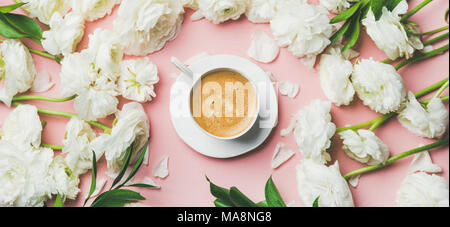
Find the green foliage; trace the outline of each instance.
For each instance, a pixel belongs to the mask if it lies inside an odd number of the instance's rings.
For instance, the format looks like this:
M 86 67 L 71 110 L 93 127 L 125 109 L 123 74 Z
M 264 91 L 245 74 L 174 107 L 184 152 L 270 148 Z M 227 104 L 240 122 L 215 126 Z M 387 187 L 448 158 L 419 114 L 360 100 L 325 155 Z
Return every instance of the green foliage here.
M 21 3 L 14 4 L 5 6 L 0 6 L 0 36 L 11 39 L 29 38 L 36 42 L 40 44 L 40 40 L 42 39 L 42 34 L 43 32 L 39 24 L 30 18 L 23 15 L 10 13 L 14 10 L 25 4 Z

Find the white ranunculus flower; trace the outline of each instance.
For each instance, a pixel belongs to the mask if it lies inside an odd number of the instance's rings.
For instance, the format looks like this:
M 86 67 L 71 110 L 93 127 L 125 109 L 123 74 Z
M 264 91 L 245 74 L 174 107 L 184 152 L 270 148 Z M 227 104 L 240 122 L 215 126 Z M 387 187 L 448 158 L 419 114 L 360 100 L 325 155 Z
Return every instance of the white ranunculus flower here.
M 34 80 L 36 76 L 36 71 L 33 59 L 27 47 L 26 47 L 18 40 L 4 40 L 0 45 L 0 78 L 4 78 L 4 87 L 0 89 L 0 100 L 8 106 L 10 106 L 12 99 L 16 94 L 20 93 L 25 92 L 30 89 L 33 85 Z
M 442 137 L 446 131 L 449 121 L 449 113 L 445 106 L 439 98 L 433 98 L 430 102 L 425 108 L 418 102 L 416 98 L 412 92 L 409 92 L 409 101 L 405 104 L 405 108 L 399 112 L 398 119 L 403 126 L 412 132 L 418 135 L 423 137 L 436 139 Z
M 121 75 L 118 84 L 119 90 L 124 98 L 138 102 L 147 102 L 152 101 L 152 99 L 157 96 L 154 90 L 154 85 L 159 82 L 158 71 L 157 66 L 150 62 L 148 58 L 145 58 L 137 60 L 129 60 L 121 62 Z
M 73 11 L 78 13 L 80 14 L 86 19 L 90 21 L 94 21 L 98 19 L 102 18 L 108 14 L 110 14 L 114 6 L 120 2 L 120 0 L 71 0 L 71 4 Z
M 350 8 L 351 4 L 350 2 L 356 2 L 360 0 L 319 0 L 320 4 L 329 10 L 333 12 L 338 14 L 349 8 Z
M 406 13 L 408 9 L 408 3 L 402 0 L 392 12 L 385 7 L 382 10 L 382 16 L 377 22 L 373 13 L 370 9 L 367 15 L 362 21 L 362 23 L 366 28 L 367 32 L 371 38 L 381 50 L 383 50 L 390 59 L 394 60 L 400 57 L 404 57 L 408 58 L 412 56 L 415 51 L 423 49 L 423 45 L 419 38 L 412 35 L 410 38 L 404 26 L 401 22 L 401 16 L 399 15 Z
M 65 159 L 66 163 L 74 174 L 79 175 L 86 173 L 90 169 L 92 168 L 92 161 L 93 156 L 92 151 L 90 148 L 90 144 L 97 136 L 95 132 L 88 123 L 76 117 L 73 117 L 66 126 L 66 131 L 65 138 L 63 142 L 64 147 L 62 151 L 67 155 Z M 100 159 L 103 153 L 96 153 L 97 160 Z
M 331 157 L 327 151 L 331 146 L 331 139 L 334 135 L 336 130 L 335 124 L 331 122 L 331 116 L 330 111 L 332 102 L 319 100 L 313 100 L 309 106 L 303 108 L 294 116 L 288 129 L 284 130 L 289 132 L 294 130 L 294 135 L 298 146 L 305 159 L 311 159 L 317 163 L 324 164 L 329 161 L 331 161 Z
M 199 10 L 195 13 L 201 15 L 215 24 L 218 24 L 230 20 L 236 20 L 240 18 L 246 11 L 248 3 L 248 0 L 197 0 Z
M 53 187 L 49 179 L 49 167 L 52 161 L 54 155 L 52 149 L 46 149 L 36 150 L 32 149 L 23 151 L 5 140 L 0 140 L 0 205 L 4 206 L 27 207 L 36 207 L 43 206 L 45 201 L 50 198 Z
M 72 53 L 76 48 L 78 44 L 81 40 L 83 36 L 84 32 L 84 20 L 82 16 L 76 13 L 70 13 L 63 17 L 62 15 L 57 12 L 53 14 L 53 15 L 50 21 L 50 30 L 43 32 L 43 37 L 42 44 L 45 50 L 46 50 L 51 54 L 56 55 L 60 54 L 65 55 Z
M 275 16 L 277 8 L 277 0 L 249 0 L 248 9 L 247 7 L 246 15 L 249 20 L 254 23 L 265 23 L 270 22 L 270 21 L 274 15 Z
M 421 172 L 408 175 L 401 185 L 401 187 L 397 193 L 397 205 L 400 207 L 449 207 L 449 186 L 447 181 L 442 177 L 435 175 L 430 175 L 426 173 Z
M 383 163 L 387 161 L 390 155 L 388 146 L 371 131 L 367 130 L 358 130 L 357 132 L 352 130 L 349 130 L 339 133 L 340 136 L 343 141 L 343 148 L 346 154 L 350 157 L 362 163 L 371 165 Z
M 184 10 L 183 6 L 179 0 L 123 0 L 120 6 L 118 14 L 119 14 L 118 18 L 115 22 L 114 27 L 121 37 L 121 43 L 124 45 L 125 53 L 132 55 L 144 56 L 162 49 L 168 41 L 172 40 L 177 36 L 184 18 Z
M 368 59 L 363 59 L 354 66 L 354 71 L 351 78 L 356 92 L 361 100 L 374 111 L 384 114 L 390 113 L 398 110 L 405 99 L 406 91 L 402 77 L 398 73 L 392 65 L 386 64 Z
M 328 15 L 328 11 L 323 7 L 319 5 L 309 5 L 306 0 L 286 0 L 279 3 L 279 7 L 276 14 L 270 22 L 271 27 L 273 34 L 276 38 L 280 46 L 284 47 L 288 46 L 290 51 L 297 57 L 302 58 L 304 64 L 310 67 L 314 67 L 316 56 L 323 52 L 330 43 L 329 39 L 332 35 L 333 30 Z
M 140 154 L 139 152 L 148 141 L 150 134 L 150 125 L 146 114 L 141 104 L 137 103 L 129 103 L 124 106 L 122 110 L 116 114 L 116 122 L 110 134 L 104 134 L 96 138 L 91 144 L 91 148 L 96 152 L 105 152 L 109 174 L 113 176 L 113 175 L 117 174 L 124 162 L 128 148 L 133 144 L 133 152 L 130 161 L 130 165 L 134 164 L 137 160 Z
M 9 114 L 3 125 L 2 132 L 3 130 L 3 139 L 14 145 L 21 150 L 27 150 L 33 148 L 39 148 L 41 143 L 42 124 L 39 117 L 36 106 L 26 105 L 20 105 Z
M 196 10 L 198 9 L 198 5 L 197 0 L 181 0 L 182 3 L 184 7 L 191 8 L 191 9 Z
M 327 98 L 338 106 L 345 105 L 349 105 L 353 100 L 355 93 L 353 86 L 350 80 L 350 77 L 353 71 L 353 66 L 351 62 L 343 57 L 339 48 L 332 47 L 334 48 L 330 48 L 329 53 L 321 55 L 320 66 L 320 77 L 322 88 Z
M 90 37 L 89 47 L 81 52 L 71 54 L 65 57 L 62 62 L 61 77 L 61 96 L 79 95 L 75 100 L 74 106 L 76 111 L 83 120 L 95 120 L 99 118 L 103 118 L 117 111 L 118 95 L 116 84 L 120 74 L 120 65 L 123 55 L 122 47 L 114 34 L 106 30 L 101 29 L 97 29 Z
M 48 25 L 54 13 L 58 12 L 59 13 L 64 16 L 70 9 L 70 1 L 66 0 L 22 0 L 22 2 L 27 3 L 23 7 L 30 12 L 30 16 L 38 18 L 41 22 Z
M 52 194 L 60 194 L 64 201 L 67 198 L 72 200 L 76 199 L 78 194 L 80 190 L 78 186 L 80 182 L 79 175 L 74 173 L 70 168 L 62 156 L 56 156 L 53 160 L 49 168 L 50 183 L 53 187 Z
M 354 205 L 352 195 L 346 180 L 342 176 L 340 172 L 338 161 L 333 165 L 329 167 L 326 166 L 307 159 L 308 160 L 303 160 L 301 164 L 297 166 L 297 180 L 300 197 L 305 206 L 312 206 L 315 200 L 320 196 L 319 203 L 319 207 L 353 207 Z

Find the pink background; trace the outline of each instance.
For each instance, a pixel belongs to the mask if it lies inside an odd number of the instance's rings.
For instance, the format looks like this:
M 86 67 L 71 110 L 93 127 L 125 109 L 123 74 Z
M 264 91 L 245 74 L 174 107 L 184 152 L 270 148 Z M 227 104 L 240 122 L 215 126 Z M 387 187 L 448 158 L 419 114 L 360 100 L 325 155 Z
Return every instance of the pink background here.
M 273 64 L 259 64 L 264 70 L 273 72 L 278 81 L 287 80 L 300 84 L 301 92 L 295 100 L 283 96 L 279 98 L 280 122 L 272 135 L 263 146 L 251 153 L 234 159 L 220 160 L 205 157 L 190 149 L 177 135 L 172 126 L 169 116 L 169 98 L 170 88 L 175 80 L 170 75 L 178 72 L 170 62 L 170 56 L 176 56 L 183 60 L 204 51 L 214 54 L 230 54 L 247 57 L 246 53 L 250 45 L 252 34 L 257 28 L 271 34 L 269 24 L 251 24 L 244 16 L 239 20 L 216 25 L 206 20 L 194 22 L 190 21 L 191 10 L 187 10 L 185 22 L 179 35 L 161 51 L 148 56 L 158 67 L 161 80 L 156 89 L 158 97 L 154 101 L 143 104 L 151 122 L 150 165 L 141 169 L 136 179 L 142 179 L 146 176 L 152 177 L 152 169 L 166 154 L 170 156 L 169 163 L 170 174 L 168 178 L 154 180 L 163 187 L 159 190 L 139 190 L 147 199 L 144 203 L 151 206 L 212 206 L 214 198 L 209 194 L 209 187 L 204 176 L 208 175 L 216 184 L 227 187 L 236 186 L 255 201 L 264 200 L 264 185 L 269 176 L 273 175 L 276 184 L 287 204 L 295 199 L 297 204 L 302 205 L 297 192 L 296 174 L 295 169 L 301 160 L 301 154 L 297 152 L 293 158 L 277 170 L 272 170 L 269 165 L 277 142 L 283 142 L 298 151 L 293 137 L 283 138 L 279 136 L 281 130 L 289 124 L 291 115 L 315 99 L 326 99 L 321 89 L 318 74 L 307 68 L 286 49 L 282 49 L 279 57 Z M 356 206 L 395 206 L 396 192 L 405 176 L 412 157 L 408 157 L 383 170 L 363 175 L 357 188 L 352 190 Z M 447 77 L 449 72 L 449 55 L 447 54 L 416 64 L 408 66 L 400 71 L 405 80 L 407 89 L 415 92 Z M 428 144 L 435 141 L 418 137 L 401 126 L 395 118 L 375 131 L 390 148 L 392 155 L 397 154 L 416 147 L 420 144 Z M 356 99 L 350 106 L 341 108 L 333 107 L 331 112 L 337 127 L 365 122 L 379 116 Z M 410 19 L 419 24 L 423 31 L 428 31 L 445 25 L 444 14 L 449 5 L 449 1 L 439 0 L 431 3 Z M 64 136 L 64 128 L 69 119 L 50 116 L 40 116 L 49 123 L 44 129 L 43 142 L 54 144 L 61 144 Z M 49 91 L 40 95 L 59 97 L 59 78 L 60 66 L 55 62 L 39 56 L 33 56 L 38 70 L 47 70 L 57 85 Z M 334 160 L 339 160 L 341 171 L 344 174 L 364 166 L 346 157 L 341 148 L 341 140 L 335 137 L 335 142 L 331 154 Z M 383 60 L 387 56 L 377 48 L 365 33 L 355 48 L 361 52 L 362 58 L 372 57 L 377 60 Z M 111 15 L 95 22 L 86 24 L 85 36 L 79 48 L 87 47 L 89 35 L 96 28 L 100 27 L 113 30 L 112 24 L 117 15 L 117 6 Z M 443 168 L 444 172 L 440 175 L 448 180 L 449 172 L 449 156 L 448 147 L 432 150 L 431 156 L 434 162 Z M 35 101 L 30 103 L 40 107 L 73 112 L 73 102 L 58 104 Z M 82 190 L 79 201 L 67 201 L 65 206 L 79 206 L 90 186 L 90 173 L 82 177 L 80 186 Z M 0 125 L 12 110 L 0 103 Z M 99 164 L 99 174 L 103 175 L 106 169 L 106 164 L 103 157 Z M 0 5 L 11 4 L 14 0 L 0 0 Z M 421 1 L 412 0 L 410 5 L 411 9 Z M 31 41 L 23 40 L 26 44 L 38 48 Z M 111 118 L 104 121 L 110 125 Z M 440 46 L 449 40 L 436 44 Z M 128 101 L 122 100 L 121 106 Z

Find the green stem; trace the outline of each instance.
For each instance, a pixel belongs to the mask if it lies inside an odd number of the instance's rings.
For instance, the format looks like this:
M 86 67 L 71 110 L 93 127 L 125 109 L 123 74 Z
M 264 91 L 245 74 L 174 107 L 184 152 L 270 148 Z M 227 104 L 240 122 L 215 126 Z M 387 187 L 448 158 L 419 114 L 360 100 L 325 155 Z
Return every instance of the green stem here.
M 390 119 L 396 115 L 395 111 L 394 113 L 391 113 L 383 115 L 374 119 L 361 124 L 356 125 L 347 127 L 339 128 L 335 131 L 338 133 L 343 132 L 349 130 L 356 130 L 369 127 L 371 128 L 369 130 L 373 131 L 374 130 L 382 124 Z M 416 93 L 415 92 L 415 97 L 418 99 L 434 91 L 439 89 L 449 81 L 449 78 L 447 78 L 443 80 L 424 89 Z
M 405 152 L 392 157 L 385 162 L 380 164 L 368 166 L 351 172 L 343 176 L 346 180 L 354 176 L 360 175 L 369 172 L 377 170 L 385 167 L 390 165 L 399 160 L 412 155 L 443 146 L 448 144 L 449 143 L 449 139 L 448 138 L 438 142 L 424 146 Z
M 48 115 L 57 116 L 68 118 L 78 117 L 77 116 L 77 115 L 73 113 L 71 113 L 60 111 L 45 109 L 41 108 L 37 108 L 37 109 L 40 114 L 44 114 Z M 88 123 L 92 125 L 101 129 L 106 132 L 110 132 L 111 130 L 111 128 L 97 121 L 85 121 Z M 24 105 L 23 103 L 17 102 L 13 102 L 12 105 L 15 106 Z
M 449 44 L 447 44 L 442 47 L 432 51 L 415 56 L 400 63 L 395 67 L 396 69 L 397 70 L 398 70 L 407 65 L 413 63 L 418 62 L 423 60 L 428 59 L 437 55 L 443 54 L 449 50 Z
M 433 98 L 437 98 L 440 97 L 440 96 L 445 90 L 446 89 L 449 87 L 449 82 L 447 79 L 447 82 L 443 85 L 442 86 L 433 97 Z
M 41 144 L 41 147 L 48 148 L 49 148 L 53 150 L 57 150 L 59 151 L 63 150 L 64 146 L 62 145 L 58 145 L 46 144 L 45 143 Z
M 446 33 L 441 35 L 429 40 L 424 42 L 423 45 L 426 46 L 431 45 L 440 41 L 444 39 L 449 37 L 449 32 Z
M 22 7 L 21 7 L 23 10 L 29 14 L 30 14 L 30 11 Z M 22 1 L 20 0 L 15 0 L 16 3 L 22 3 Z
M 449 25 L 446 25 L 446 26 L 436 29 L 435 29 L 431 31 L 425 32 L 417 35 L 422 36 L 431 35 L 439 32 L 442 31 L 449 29 Z
M 424 0 L 423 2 L 418 5 L 413 9 L 404 15 L 403 16 L 401 19 L 402 23 L 403 22 L 407 20 L 421 9 L 431 2 L 433 0 Z
M 424 105 L 428 105 L 430 103 L 431 99 L 427 100 L 423 100 L 419 102 Z M 439 98 L 442 100 L 440 101 L 449 101 L 449 96 L 443 96 Z
M 76 98 L 76 95 L 70 97 L 62 98 L 55 98 L 43 96 L 42 96 L 24 95 L 22 96 L 17 96 L 13 97 L 13 101 L 21 101 L 32 100 L 36 100 L 52 102 L 65 102 L 70 101 Z
M 61 64 L 61 59 L 57 56 L 52 55 L 47 52 L 33 49 L 31 48 L 29 48 L 29 51 L 32 53 L 34 53 L 41 56 L 54 60 L 59 64 Z

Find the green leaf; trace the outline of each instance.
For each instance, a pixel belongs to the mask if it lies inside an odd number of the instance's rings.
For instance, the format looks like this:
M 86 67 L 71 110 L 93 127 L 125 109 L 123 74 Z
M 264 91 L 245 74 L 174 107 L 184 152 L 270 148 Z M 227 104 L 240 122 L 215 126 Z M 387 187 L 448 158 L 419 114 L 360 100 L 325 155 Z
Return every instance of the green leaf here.
M 286 205 L 278 190 L 273 181 L 272 177 L 270 177 L 266 184 L 265 189 L 265 195 L 267 203 L 269 207 L 286 207 Z
M 85 200 L 83 206 L 85 206 L 85 205 L 90 198 L 94 192 L 96 187 L 96 178 L 97 174 L 96 155 L 94 151 L 92 151 L 93 155 L 92 168 L 91 184 L 90 189 L 88 195 Z
M 121 207 L 126 204 L 129 203 L 141 200 L 147 200 L 142 196 L 138 193 L 130 190 L 122 189 L 116 189 L 114 190 L 108 191 L 99 196 L 93 203 L 90 207 Z
M 229 204 L 222 201 L 218 199 L 217 198 L 214 202 L 215 207 L 231 207 L 233 206 Z
M 354 5 L 350 8 L 346 10 L 330 20 L 330 24 L 334 24 L 348 19 L 354 15 L 357 12 L 361 5 L 363 1 L 360 1 Z
M 53 207 L 63 207 L 63 203 L 62 198 L 60 194 L 58 194 L 54 203 Z
M 319 195 L 314 202 L 312 206 L 313 207 L 319 207 L 319 203 L 320 197 Z
M 0 36 L 11 39 L 18 39 L 26 37 L 28 37 L 27 35 L 21 32 L 16 29 L 10 24 L 9 23 L 4 15 L 5 14 L 0 14 Z
M 119 183 L 123 177 L 129 164 L 131 158 L 133 146 L 134 146 L 134 143 L 132 143 L 127 149 L 125 158 L 124 163 L 123 163 L 120 171 L 117 177 L 114 179 L 113 184 L 112 184 L 110 189 L 112 189 L 115 185 Z
M 349 34 L 348 40 L 345 46 L 343 47 L 342 52 L 344 52 L 349 49 L 353 47 L 355 45 L 359 38 L 360 33 L 360 29 L 359 16 L 358 19 L 352 22 L 351 29 L 348 31 L 351 31 L 351 33 L 346 33 L 346 35 Z
M 122 187 L 133 178 L 140 168 L 146 155 L 149 144 L 150 141 L 147 141 L 143 148 L 138 152 L 140 152 L 140 156 L 139 156 L 138 160 L 133 168 L 130 173 L 128 177 L 118 188 Z
M 268 201 L 262 201 L 256 204 L 260 207 L 269 207 L 268 203 L 266 202 Z
M 331 43 L 333 43 L 339 40 L 347 31 L 350 26 L 351 22 L 349 19 L 338 31 L 334 34 L 333 35 L 330 39 Z
M 233 204 L 230 197 L 230 192 L 229 190 L 218 186 L 213 183 L 212 182 L 207 176 L 206 178 L 207 180 L 210 184 L 210 191 L 212 195 L 223 202 L 227 204 Z
M 42 39 L 42 32 L 43 34 L 41 27 L 32 19 L 24 15 L 8 13 L 6 14 L 4 14 L 4 15 L 8 22 L 18 30 L 25 34 L 27 34 L 31 39 L 31 37 L 35 38 L 39 40 Z
M 145 188 L 159 188 L 159 186 L 150 185 L 148 184 L 139 183 L 137 184 L 133 184 L 126 187 L 130 187 Z
M 375 17 L 376 22 L 377 21 L 381 18 L 382 14 L 382 10 L 385 4 L 385 0 L 372 0 L 370 1 L 371 9 Z
M 230 192 L 230 196 L 232 203 L 238 207 L 258 207 L 258 205 L 251 200 L 246 196 L 238 189 L 235 187 L 231 187 Z
M 0 6 L 0 13 L 8 13 L 26 4 L 27 3 L 18 3 L 14 4 L 5 6 Z

